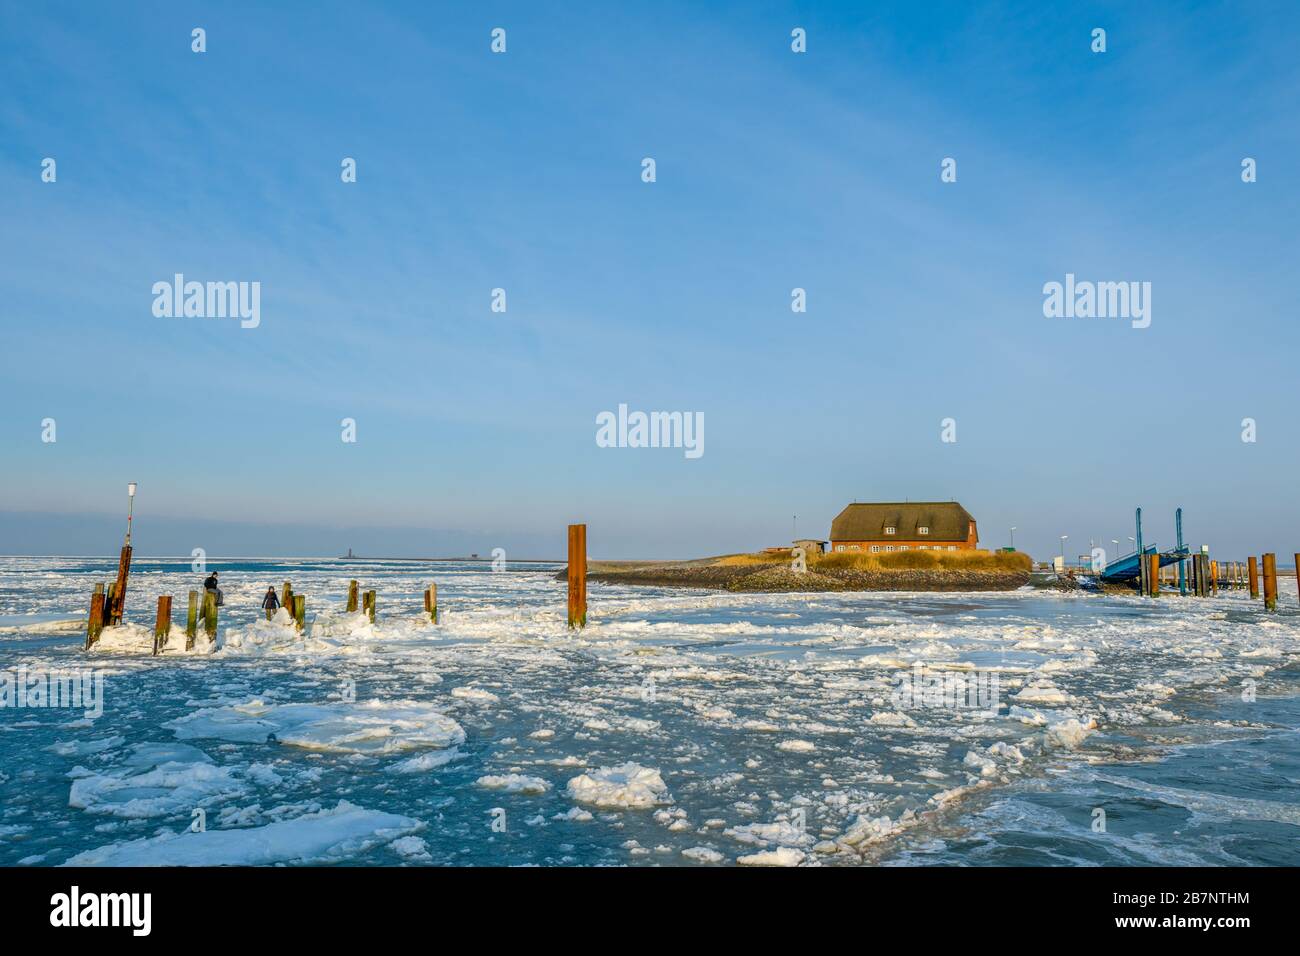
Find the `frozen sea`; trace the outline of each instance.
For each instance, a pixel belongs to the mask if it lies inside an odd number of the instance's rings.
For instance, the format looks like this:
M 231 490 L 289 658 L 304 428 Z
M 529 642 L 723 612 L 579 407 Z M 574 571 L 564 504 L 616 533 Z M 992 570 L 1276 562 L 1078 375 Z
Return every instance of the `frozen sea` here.
M 226 601 L 216 642 L 184 652 L 185 594 L 201 585 L 188 560 L 137 560 L 129 583 L 127 626 L 107 631 L 99 649 L 86 655 L 81 623 L 94 582 L 112 580 L 117 558 L 0 558 L 0 677 L 10 688 L 0 719 L 0 864 L 701 865 L 1102 865 L 1300 864 L 1300 621 L 1293 580 L 1285 578 L 1281 613 L 1269 615 L 1239 592 L 1208 599 L 1105 597 L 1051 593 L 741 595 L 591 584 L 589 628 L 577 635 L 564 628 L 565 590 L 554 565 L 332 560 L 209 560 L 220 573 Z M 102 711 L 18 705 L 15 681 L 71 669 L 103 677 Z M 306 630 L 261 619 L 261 594 L 288 579 L 307 600 Z M 174 594 L 177 622 L 164 655 L 148 654 L 157 595 Z M 343 611 L 349 579 L 379 592 L 376 624 Z M 957 678 L 986 691 L 978 706 L 934 690 Z M 423 616 L 421 593 L 436 580 L 443 619 L 436 627 Z M 900 683 L 914 680 L 930 693 L 900 696 Z

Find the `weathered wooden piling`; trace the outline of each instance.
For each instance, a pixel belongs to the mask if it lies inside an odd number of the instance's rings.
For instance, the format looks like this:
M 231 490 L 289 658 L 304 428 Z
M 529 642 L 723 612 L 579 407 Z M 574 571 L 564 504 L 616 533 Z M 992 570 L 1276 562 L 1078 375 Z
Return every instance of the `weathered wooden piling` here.
M 285 581 L 282 587 L 281 604 L 292 616 L 293 610 L 293 596 L 294 594 L 291 582 Z
M 113 586 L 113 600 L 109 607 L 108 624 L 122 624 L 122 615 L 126 607 L 126 582 L 131 573 L 131 546 L 127 544 L 122 546 L 122 551 L 117 560 L 117 580 Z
M 1251 599 L 1257 599 L 1259 596 L 1259 571 L 1256 557 L 1252 555 L 1248 558 L 1247 565 L 1247 570 L 1249 590 Z
M 436 582 L 431 584 L 424 593 L 424 609 L 430 616 L 431 623 L 438 624 L 438 619 L 437 587 Z
M 215 591 L 205 591 L 203 599 L 203 611 L 205 632 L 210 642 L 214 642 L 217 633 L 218 617 L 218 607 Z
M 359 585 L 357 580 L 351 580 L 349 584 L 347 603 L 346 610 L 349 612 L 356 612 L 358 608 L 358 593 Z
M 158 600 L 154 637 L 153 654 L 157 655 L 165 644 L 169 636 L 171 625 L 172 597 L 168 595 L 159 595 Z
M 89 650 L 99 638 L 104 626 L 105 600 L 105 587 L 103 583 L 97 583 L 91 599 L 88 621 L 85 649 Z
M 1159 596 L 1160 588 L 1160 575 L 1159 554 L 1153 554 L 1148 557 L 1149 567 L 1149 571 L 1147 577 L 1150 584 L 1150 588 L 1149 595 L 1153 597 Z
M 305 595 L 295 595 L 293 598 L 294 602 L 293 607 L 293 613 L 296 629 L 300 632 L 304 629 L 305 621 L 305 604 L 306 600 Z
M 193 650 L 197 631 L 197 626 L 199 602 L 199 593 L 195 590 L 189 590 L 186 626 L 186 651 Z
M 1300 553 L 1296 553 L 1294 556 L 1294 565 L 1296 574 L 1298 597 L 1300 597 Z
M 587 622 L 587 597 L 586 580 L 587 566 L 586 543 L 586 524 L 573 524 L 568 526 L 568 597 L 567 620 L 569 629 L 583 629 Z
M 374 624 L 376 617 L 376 611 L 377 595 L 375 590 L 371 589 L 366 591 L 363 596 L 363 610 L 367 615 L 370 622 Z
M 1273 611 L 1277 609 L 1277 590 L 1276 559 L 1274 553 L 1265 553 L 1263 557 L 1264 601 L 1266 610 Z

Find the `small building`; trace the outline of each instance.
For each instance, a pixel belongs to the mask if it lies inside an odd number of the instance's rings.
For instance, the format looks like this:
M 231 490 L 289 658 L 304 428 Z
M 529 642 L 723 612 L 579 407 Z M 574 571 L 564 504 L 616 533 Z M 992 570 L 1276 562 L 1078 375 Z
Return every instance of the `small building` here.
M 913 550 L 974 550 L 978 544 L 977 526 L 974 518 L 957 501 L 944 502 L 920 502 L 854 503 L 849 505 L 833 520 L 830 535 L 832 551 L 837 553 L 859 551 L 882 553 Z
M 827 542 L 823 540 L 809 539 L 797 539 L 792 542 L 793 547 L 803 547 L 806 556 L 819 555 L 826 551 Z

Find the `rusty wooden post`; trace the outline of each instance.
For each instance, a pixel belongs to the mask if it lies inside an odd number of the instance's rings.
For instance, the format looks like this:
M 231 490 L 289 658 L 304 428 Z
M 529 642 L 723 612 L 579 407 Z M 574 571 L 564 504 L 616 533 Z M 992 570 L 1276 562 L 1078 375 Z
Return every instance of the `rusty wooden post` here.
M 567 620 L 569 629 L 585 628 L 587 621 L 587 606 L 586 583 L 587 566 L 586 549 L 586 524 L 574 524 L 568 526 L 568 605 Z
M 305 595 L 294 595 L 293 613 L 296 629 L 300 632 L 303 630 L 305 622 Z
M 186 626 L 186 642 L 185 647 L 186 651 L 192 650 L 194 646 L 197 630 L 199 599 L 199 593 L 195 590 L 189 590 Z
M 358 590 L 359 586 L 357 580 L 351 580 L 349 584 L 347 603 L 346 610 L 349 612 L 356 612 L 358 608 Z
M 172 598 L 168 595 L 160 595 L 158 598 L 153 650 L 153 655 L 157 655 L 165 644 L 169 635 L 171 624 Z
M 91 600 L 88 619 L 85 649 L 89 650 L 98 639 L 104 625 L 105 591 L 103 583 L 97 583 L 95 587 Z
M 113 593 L 113 600 L 110 609 L 110 618 L 109 623 L 115 625 L 120 624 L 123 618 L 125 598 L 133 548 L 128 544 L 121 549 L 118 572 Z
M 205 631 L 210 643 L 215 641 L 218 622 L 218 610 L 215 591 L 205 591 L 203 601 L 203 611 Z
M 1150 583 L 1150 596 L 1155 597 L 1159 595 L 1160 589 L 1160 575 L 1159 554 L 1152 554 L 1149 558 L 1149 568 L 1148 579 Z
M 1253 555 L 1248 558 L 1247 565 L 1247 571 L 1249 590 L 1251 599 L 1257 599 L 1259 596 L 1259 573 L 1257 558 Z
M 1276 561 L 1274 553 L 1265 553 L 1263 557 L 1264 599 L 1266 610 L 1273 611 L 1277 609 L 1277 592 Z

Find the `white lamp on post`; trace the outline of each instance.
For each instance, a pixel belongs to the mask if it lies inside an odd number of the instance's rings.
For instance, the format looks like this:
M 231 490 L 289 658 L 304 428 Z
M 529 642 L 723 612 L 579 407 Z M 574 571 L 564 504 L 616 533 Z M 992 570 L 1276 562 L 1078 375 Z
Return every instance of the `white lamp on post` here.
M 129 546 L 131 541 L 131 529 L 133 510 L 133 502 L 137 488 L 137 482 L 128 482 L 128 522 L 125 540 L 125 544 Z

